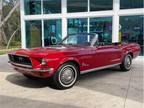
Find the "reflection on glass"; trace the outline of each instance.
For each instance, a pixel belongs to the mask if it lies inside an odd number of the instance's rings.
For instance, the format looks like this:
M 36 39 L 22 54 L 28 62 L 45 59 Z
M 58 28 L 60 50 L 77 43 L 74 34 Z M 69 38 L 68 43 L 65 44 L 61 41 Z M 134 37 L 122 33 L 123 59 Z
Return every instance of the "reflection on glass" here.
M 24 0 L 24 4 L 25 12 L 26 15 L 32 15 L 41 14 L 41 0 Z
M 113 0 L 90 0 L 90 11 L 95 11 L 108 10 L 112 10 L 113 8 Z
M 138 8 L 144 8 L 144 1 L 142 0 L 120 0 L 120 9 L 125 9 Z
M 71 13 L 72 12 L 84 12 L 88 11 L 87 5 L 88 7 L 88 1 L 86 0 L 67 0 L 67 12 Z
M 45 20 L 44 23 L 44 40 L 45 46 L 52 45 L 53 45 L 61 41 L 62 37 L 61 34 L 62 36 L 62 27 L 61 20 L 59 19 L 55 20 Z
M 50 14 L 57 13 L 61 13 L 61 0 L 43 0 L 43 8 L 44 14 Z
M 76 19 L 68 19 L 68 34 L 72 34 L 81 33 L 87 33 L 87 18 L 78 18 Z
M 105 17 L 103 18 L 90 18 L 90 33 L 97 33 L 99 35 L 100 41 L 105 43 L 106 44 L 111 44 L 112 40 L 112 17 Z
M 41 33 L 42 35 L 41 28 L 42 28 L 41 25 L 41 21 L 26 21 L 26 47 L 29 48 L 37 47 L 41 47 L 42 43 L 42 38 Z
M 122 37 L 122 42 L 137 43 L 140 45 L 142 50 L 141 53 L 143 56 L 144 40 L 144 33 L 143 29 L 144 31 L 144 25 L 143 27 L 144 23 L 144 16 L 140 15 L 138 16 L 121 16 L 120 19 L 120 29 L 121 27 L 120 32 L 120 37 Z

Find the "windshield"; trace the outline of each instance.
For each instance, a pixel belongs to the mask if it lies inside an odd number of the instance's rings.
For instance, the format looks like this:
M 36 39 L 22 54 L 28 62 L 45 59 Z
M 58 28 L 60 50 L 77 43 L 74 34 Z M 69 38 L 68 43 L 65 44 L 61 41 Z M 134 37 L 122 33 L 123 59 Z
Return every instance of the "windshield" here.
M 61 43 L 61 44 L 66 45 L 79 45 L 92 46 L 96 43 L 98 35 L 97 37 L 97 34 L 76 34 L 74 35 L 70 35 L 65 38 Z

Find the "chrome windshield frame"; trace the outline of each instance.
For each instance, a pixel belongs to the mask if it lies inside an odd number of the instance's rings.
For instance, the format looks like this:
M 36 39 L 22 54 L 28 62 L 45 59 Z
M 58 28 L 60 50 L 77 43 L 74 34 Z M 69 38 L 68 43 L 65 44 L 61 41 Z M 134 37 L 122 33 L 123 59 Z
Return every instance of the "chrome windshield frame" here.
M 92 47 L 93 47 L 98 40 L 98 34 L 94 33 L 80 33 L 76 34 L 71 34 L 66 36 L 62 41 L 57 44 L 58 45 L 67 45 L 62 43 L 69 37 L 75 35 L 91 35 L 95 36 L 93 40 L 92 38 L 92 41 L 89 46 Z

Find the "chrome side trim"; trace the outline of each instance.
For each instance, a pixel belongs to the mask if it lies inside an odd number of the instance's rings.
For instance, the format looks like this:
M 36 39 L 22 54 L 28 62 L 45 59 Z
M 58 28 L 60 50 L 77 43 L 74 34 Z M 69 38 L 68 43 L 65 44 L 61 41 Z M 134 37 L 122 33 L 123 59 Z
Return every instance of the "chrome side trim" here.
M 118 59 L 110 60 L 113 62 L 117 62 L 121 60 L 120 58 Z
M 53 72 L 54 69 L 53 68 L 45 69 L 41 70 L 43 69 L 32 69 L 19 67 L 14 66 L 15 69 L 18 70 L 16 69 L 29 72 L 43 72 L 41 73 L 46 72 Z
M 99 70 L 108 68 L 116 66 L 122 64 L 120 63 L 116 63 L 118 64 L 109 65 L 96 68 L 87 70 L 81 71 L 80 74 L 84 74 L 90 72 Z
M 15 66 L 18 66 L 28 68 L 32 68 L 32 66 L 21 64 L 15 63 L 10 61 L 9 63 L 10 63 Z

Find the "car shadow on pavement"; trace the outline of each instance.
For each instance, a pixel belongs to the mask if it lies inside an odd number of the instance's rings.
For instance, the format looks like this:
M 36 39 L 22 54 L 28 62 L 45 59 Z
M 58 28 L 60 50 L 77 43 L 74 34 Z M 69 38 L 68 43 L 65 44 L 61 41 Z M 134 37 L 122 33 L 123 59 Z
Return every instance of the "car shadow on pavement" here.
M 53 88 L 54 88 L 52 85 L 52 84 L 51 80 L 47 79 L 35 79 L 37 78 L 33 79 L 29 79 L 25 77 L 19 73 L 14 73 L 16 74 L 11 74 L 6 77 L 6 80 L 13 84 L 17 84 L 16 85 L 28 88 L 42 88 L 50 86 L 48 87 Z
M 51 79 L 47 78 L 48 79 L 38 79 L 40 78 L 30 79 L 26 78 L 26 77 L 19 73 L 13 73 L 15 74 L 11 74 L 6 77 L 6 80 L 13 84 L 24 87 L 29 88 L 40 88 L 49 87 L 53 89 L 56 89 L 53 84 Z M 110 72 L 106 72 L 102 70 L 101 72 L 97 71 L 99 72 L 92 72 L 87 74 L 81 75 L 79 79 L 78 80 L 80 86 L 82 82 L 86 80 L 87 81 L 91 80 L 93 76 L 94 79 L 99 77 L 100 79 L 100 77 L 103 78 L 107 75 L 114 73 L 116 72 L 112 68 Z

